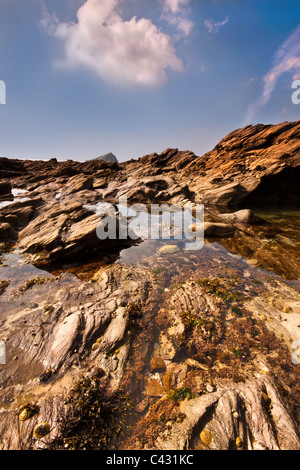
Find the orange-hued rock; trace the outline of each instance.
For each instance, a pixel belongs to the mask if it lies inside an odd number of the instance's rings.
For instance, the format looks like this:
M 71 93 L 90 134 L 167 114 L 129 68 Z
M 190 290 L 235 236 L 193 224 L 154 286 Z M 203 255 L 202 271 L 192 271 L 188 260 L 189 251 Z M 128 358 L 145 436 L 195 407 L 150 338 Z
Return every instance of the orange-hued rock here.
M 154 357 L 151 359 L 150 366 L 150 371 L 152 372 L 156 371 L 165 370 L 166 369 L 166 365 L 164 361 L 161 357 Z
M 149 378 L 146 382 L 146 392 L 148 396 L 155 397 L 159 397 L 163 395 L 164 393 L 164 389 L 160 382 L 157 380 L 153 378 Z
M 202 156 L 198 156 L 189 150 L 167 149 L 159 155 L 155 153 L 122 163 L 93 160 L 84 162 L 51 160 L 47 161 L 19 160 L 0 158 L 1 191 L 7 192 L 11 186 L 26 189 L 29 200 L 17 204 L 33 204 L 31 213 L 17 212 L 15 205 L 0 209 L 0 222 L 10 223 L 16 232 L 7 230 L 5 240 L 14 242 L 18 239 L 16 248 L 26 253 L 40 253 L 40 264 L 52 264 L 64 258 L 69 260 L 97 253 L 106 253 L 123 248 L 126 243 L 117 237 L 107 243 L 96 236 L 98 217 L 94 207 L 99 201 L 117 205 L 121 196 L 127 198 L 128 205 L 135 203 L 183 205 L 187 203 L 205 204 L 205 237 L 232 238 L 241 224 L 254 224 L 255 219 L 251 211 L 239 210 L 267 204 L 296 206 L 300 201 L 298 185 L 300 174 L 300 121 L 269 125 L 250 125 L 232 132 L 223 138 L 213 149 Z M 237 207 L 234 214 L 222 209 L 223 217 L 211 217 L 212 206 L 227 208 Z

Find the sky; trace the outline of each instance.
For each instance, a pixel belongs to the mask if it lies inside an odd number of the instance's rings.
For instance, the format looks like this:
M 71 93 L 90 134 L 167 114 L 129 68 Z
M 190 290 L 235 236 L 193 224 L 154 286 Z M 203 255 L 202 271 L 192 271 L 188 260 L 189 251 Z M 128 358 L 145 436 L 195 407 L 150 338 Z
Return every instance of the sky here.
M 249 124 L 274 124 L 285 121 L 296 121 L 300 119 L 300 105 L 292 102 L 293 82 L 300 79 L 300 0 L 0 0 L 0 103 L 0 125 L 0 156 L 11 158 L 88 160 L 112 151 L 121 162 L 170 148 L 193 151 L 198 156 L 210 150 L 228 133 Z

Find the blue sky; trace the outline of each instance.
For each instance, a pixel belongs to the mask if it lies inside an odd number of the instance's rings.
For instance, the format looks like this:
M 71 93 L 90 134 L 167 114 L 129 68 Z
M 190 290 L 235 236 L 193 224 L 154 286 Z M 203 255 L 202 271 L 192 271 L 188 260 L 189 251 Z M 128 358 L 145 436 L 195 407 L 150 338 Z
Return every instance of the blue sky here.
M 295 121 L 300 119 L 300 106 L 292 103 L 292 82 L 300 77 L 300 0 L 0 0 L 0 79 L 6 83 L 6 105 L 0 105 L 0 155 L 12 158 L 49 158 L 85 160 L 111 151 L 122 161 L 161 151 L 169 147 L 191 150 L 200 155 L 211 149 L 228 133 L 247 124 Z

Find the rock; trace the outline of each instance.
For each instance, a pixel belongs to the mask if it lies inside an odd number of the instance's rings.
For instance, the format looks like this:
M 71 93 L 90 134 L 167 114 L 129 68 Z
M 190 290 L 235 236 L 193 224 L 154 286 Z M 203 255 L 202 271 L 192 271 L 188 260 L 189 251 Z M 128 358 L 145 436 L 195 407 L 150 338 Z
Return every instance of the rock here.
M 16 231 L 21 230 L 26 226 L 33 217 L 34 213 L 34 208 L 31 206 L 25 205 L 19 208 L 16 208 L 15 204 L 11 204 L 13 205 L 9 206 L 4 210 L 2 212 L 3 215 L 0 215 L 0 219 L 1 221 L 10 223 Z M 15 203 L 18 204 L 23 204 L 21 203 Z
M 41 439 L 50 433 L 51 427 L 50 429 L 50 424 L 46 422 L 42 423 L 40 423 L 35 426 L 33 432 L 34 436 L 38 439 Z
M 40 264 L 43 262 L 48 263 L 71 259 L 76 257 L 89 256 L 98 251 L 117 250 L 118 247 L 127 246 L 132 243 L 131 239 L 126 240 L 110 239 L 102 240 L 97 237 L 97 228 L 103 217 L 92 213 L 88 210 L 82 208 L 81 204 L 71 200 L 65 203 L 56 202 L 48 205 L 43 212 L 28 224 L 26 228 L 19 233 L 19 249 L 26 253 L 43 253 Z
M 158 249 L 158 253 L 161 254 L 165 255 L 174 254 L 180 251 L 177 245 L 164 245 Z
M 1 209 L 0 220 L 3 229 L 16 239 L 15 252 L 3 256 L 0 313 L 0 341 L 5 343 L 7 363 L 0 368 L 0 449 L 49 449 L 64 419 L 78 412 L 78 401 L 72 403 L 72 389 L 85 380 L 119 406 L 121 389 L 129 392 L 125 405 L 130 408 L 132 399 L 139 412 L 129 434 L 113 442 L 114 448 L 134 449 L 137 441 L 139 449 L 183 450 L 224 449 L 300 449 L 297 408 L 299 404 L 297 352 L 295 345 L 300 336 L 299 295 L 291 283 L 262 271 L 248 268 L 244 261 L 249 259 L 272 272 L 278 272 L 278 265 L 294 280 L 299 274 L 293 255 L 295 247 L 267 223 L 255 228 L 253 214 L 248 208 L 266 201 L 276 204 L 298 202 L 300 122 L 265 126 L 248 126 L 230 133 L 211 151 L 199 158 L 193 152 L 171 149 L 119 164 L 98 160 L 86 162 L 64 161 L 23 161 L 0 158 L 0 177 L 17 187 L 27 188 L 30 201 L 14 203 Z M 208 239 L 201 254 L 183 252 L 169 260 L 168 272 L 155 273 L 152 257 L 134 268 L 118 262 L 110 266 L 112 254 L 116 257 L 121 249 L 132 245 L 130 240 L 99 240 L 96 231 L 97 224 L 104 219 L 87 208 L 102 202 L 117 207 L 121 195 L 130 202 L 185 205 L 205 204 L 205 235 Z M 161 243 L 161 256 L 179 252 L 179 246 Z M 42 425 L 51 430 L 43 439 L 35 429 Z M 16 420 L 16 407 L 30 397 L 32 402 L 19 411 Z M 179 401 L 172 401 L 168 393 L 176 389 Z M 88 442 L 94 423 L 90 427 L 84 436 Z M 36 265 L 46 265 L 48 272 L 37 270 Z
M 150 378 L 146 380 L 146 392 L 148 396 L 153 397 L 160 397 L 165 393 L 164 390 L 163 386 L 157 380 L 153 378 Z
M 227 207 L 233 205 L 237 205 L 241 203 L 248 193 L 245 187 L 244 187 L 239 183 L 234 182 L 226 184 L 220 184 L 217 188 L 213 188 L 207 187 L 207 189 L 202 191 L 202 195 L 201 202 L 208 204 Z
M 84 175 L 77 175 L 69 179 L 67 189 L 65 193 L 66 194 L 70 194 L 84 190 L 88 190 L 92 188 L 93 184 L 93 177 L 89 177 Z
M 161 357 L 154 357 L 151 359 L 150 366 L 150 372 L 161 371 L 166 370 L 166 365 L 164 361 Z
M 8 181 L 0 181 L 0 197 L 2 198 L 4 196 L 12 196 L 12 195 L 11 191 L 12 187 L 11 183 Z
M 243 209 L 241 210 L 236 212 L 219 214 L 219 218 L 226 222 L 233 223 L 251 224 L 256 223 L 260 220 L 254 213 L 252 210 L 248 209 Z
M 299 200 L 298 182 L 299 178 L 299 144 L 300 122 L 284 122 L 273 126 L 260 124 L 235 130 L 223 138 L 211 151 L 200 157 L 196 156 L 192 151 L 180 151 L 176 149 L 168 149 L 160 154 L 152 154 L 120 164 L 97 159 L 84 162 L 67 161 L 63 162 L 52 160 L 47 162 L 39 161 L 21 161 L 2 158 L 0 177 L 10 177 L 14 185 L 26 185 L 27 189 L 34 186 L 41 191 L 45 184 L 51 184 L 59 179 L 62 193 L 77 191 L 91 187 L 91 178 L 102 180 L 97 187 L 103 187 L 107 184 L 107 194 L 117 197 L 125 195 L 139 202 L 160 201 L 167 201 L 171 203 L 189 201 L 208 204 L 235 207 L 240 203 L 244 207 L 251 207 L 255 203 L 263 201 L 275 204 L 298 204 Z M 155 185 L 155 179 L 167 182 L 158 189 Z M 70 189 L 66 189 L 67 182 Z
M 276 239 L 280 241 L 282 243 L 293 248 L 297 247 L 296 243 L 294 242 L 289 238 L 279 234 L 277 234 L 276 237 Z
M 198 236 L 201 235 L 204 229 L 204 225 L 200 223 L 194 223 L 188 226 L 188 231 L 194 233 L 198 235 Z
M 223 223 L 219 223 L 205 222 L 204 225 L 204 236 L 209 238 L 220 237 L 228 237 L 234 235 L 235 231 L 234 227 L 228 224 Z
M 259 264 L 259 261 L 257 259 L 253 258 L 251 259 L 247 259 L 248 264 L 255 266 Z
M 18 237 L 18 235 L 17 233 L 9 223 L 5 222 L 0 223 L 0 241 L 16 241 Z
M 113 153 L 109 152 L 111 153 L 108 153 L 104 155 L 100 156 L 93 160 L 99 160 L 107 162 L 117 162 L 118 164 L 118 161 L 116 157 Z
M 166 391 L 169 391 L 174 384 L 174 382 L 172 374 L 170 372 L 166 372 L 164 375 L 162 380 L 163 382 L 164 387 Z
M 272 381 L 267 379 L 256 382 L 250 380 L 244 384 L 237 384 L 229 387 L 223 386 L 215 392 L 203 395 L 199 397 L 181 402 L 180 410 L 186 417 L 181 423 L 177 423 L 172 426 L 167 436 L 163 436 L 158 432 L 155 438 L 155 446 L 163 450 L 202 450 L 206 449 L 215 450 L 228 450 L 232 448 L 232 442 L 236 442 L 236 447 L 242 447 L 247 450 L 258 449 L 273 450 L 286 449 L 295 450 L 300 448 L 300 442 L 295 424 L 291 418 L 288 409 L 284 406 Z M 261 397 L 265 386 L 274 406 L 266 413 Z M 232 415 L 232 409 L 233 403 L 241 418 L 237 421 Z M 243 413 L 246 408 L 247 413 Z
M 191 358 L 189 358 L 185 361 L 187 365 L 193 368 L 196 368 L 204 370 L 209 370 L 209 367 Z

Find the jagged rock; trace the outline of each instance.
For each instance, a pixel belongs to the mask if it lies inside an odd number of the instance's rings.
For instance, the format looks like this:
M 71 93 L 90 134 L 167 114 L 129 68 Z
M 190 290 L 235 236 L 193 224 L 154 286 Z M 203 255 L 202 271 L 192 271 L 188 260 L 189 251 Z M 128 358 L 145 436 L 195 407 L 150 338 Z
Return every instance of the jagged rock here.
M 299 375 L 294 344 L 299 340 L 299 295 L 293 287 L 270 274 L 270 279 L 252 266 L 251 260 L 279 274 L 282 267 L 295 280 L 300 270 L 293 265 L 292 251 L 294 243 L 260 220 L 255 219 L 249 209 L 236 210 L 235 206 L 250 207 L 258 201 L 277 203 L 299 202 L 299 144 L 300 122 L 265 126 L 248 126 L 230 133 L 210 152 L 200 158 L 190 151 L 168 150 L 123 163 L 96 160 L 87 162 L 31 161 L 0 159 L 0 176 L 7 184 L 28 189 L 29 201 L 17 202 L 0 209 L 0 236 L 6 233 L 8 241 L 14 240 L 16 250 L 4 259 L 0 311 L 0 340 L 5 342 L 7 362 L 0 367 L 0 449 L 47 448 L 58 431 L 60 417 L 67 415 L 65 403 L 69 391 L 83 374 L 90 378 L 100 377 L 107 395 L 124 388 L 131 394 L 136 412 L 130 433 L 121 443 L 128 449 L 146 449 L 299 449 L 298 413 L 299 393 L 296 387 Z M 151 263 L 131 269 L 124 265 L 104 266 L 110 259 L 96 266 L 92 263 L 82 275 L 66 273 L 53 275 L 17 260 L 14 268 L 5 264 L 10 256 L 15 259 L 20 251 L 26 262 L 60 268 L 63 262 L 92 260 L 94 254 L 108 256 L 133 242 L 118 240 L 98 240 L 96 227 L 103 217 L 83 206 L 92 207 L 102 201 L 117 206 L 120 196 L 127 197 L 129 203 L 205 204 L 205 216 L 203 257 L 192 255 L 176 247 L 176 256 L 163 257 L 156 251 L 152 258 L 169 264 L 162 270 Z M 16 411 L 28 398 L 39 410 L 26 421 L 16 420 Z M 42 422 L 50 432 L 40 439 L 33 432 Z M 279 242 L 280 250 L 272 253 L 264 248 Z M 240 280 L 236 272 L 244 273 Z M 239 264 L 239 271 L 231 267 Z
M 241 448 L 245 450 L 300 450 L 300 442 L 297 427 L 288 410 L 284 405 L 280 396 L 272 380 L 264 379 L 255 381 L 250 381 L 243 384 L 230 386 L 223 384 L 218 387 L 217 391 L 197 398 L 183 401 L 180 406 L 180 411 L 186 416 L 182 423 L 173 425 L 168 432 L 158 436 L 152 449 L 173 450 L 227 450 Z M 212 437 L 204 443 L 200 436 L 203 429 Z M 270 400 L 269 404 L 264 401 L 264 395 Z
M 32 432 L 40 422 L 49 422 L 51 431 L 45 440 L 51 439 L 57 431 L 58 418 L 63 412 L 67 392 L 81 376 L 84 371 L 89 371 L 90 359 L 96 368 L 101 372 L 100 376 L 111 376 L 110 388 L 118 389 L 128 355 L 130 337 L 125 334 L 131 321 L 125 307 L 116 307 L 122 298 L 123 303 L 131 303 L 133 298 L 142 306 L 147 299 L 145 288 L 149 278 L 130 270 L 126 273 L 116 267 L 107 270 L 102 278 L 92 283 L 85 283 L 72 276 L 66 275 L 56 279 L 51 277 L 43 284 L 35 285 L 18 297 L 10 297 L 12 291 L 2 294 L 2 302 L 0 306 L 1 330 L 1 338 L 9 336 L 7 347 L 7 364 L 0 367 L 0 380 L 5 386 L 0 389 L 0 404 L 6 403 L 6 410 L 1 412 L 0 427 L 1 436 L 0 449 L 38 448 L 41 443 L 32 441 Z M 15 418 L 16 406 L 21 391 L 30 393 L 39 410 L 37 414 L 20 425 Z M 55 381 L 56 385 L 48 388 L 47 384 L 36 380 L 46 371 L 51 371 L 50 380 Z M 96 339 L 100 339 L 99 348 L 94 352 L 91 346 Z M 111 351 L 118 349 L 118 358 L 111 356 Z M 19 359 L 14 361 L 16 351 L 20 351 Z M 38 299 L 36 306 L 32 305 L 32 298 Z M 10 300 L 4 308 L 5 298 Z M 13 318 L 13 331 L 10 323 Z M 53 308 L 49 309 L 49 300 Z M 50 312 L 46 315 L 46 308 Z
M 68 180 L 68 184 L 66 193 L 64 194 L 70 194 L 84 190 L 90 190 L 93 186 L 93 179 L 92 177 L 88 177 L 84 175 L 76 175 Z
M 110 245 L 112 251 L 119 246 L 127 246 L 132 241 L 124 240 L 100 240 L 97 235 L 97 228 L 103 217 L 83 208 L 81 204 L 73 200 L 65 203 L 56 202 L 48 205 L 46 210 L 28 224 L 26 228 L 19 233 L 19 249 L 26 253 L 43 253 L 42 257 L 37 260 L 40 264 L 43 262 L 54 262 L 58 260 L 69 259 L 89 253 L 91 257 L 92 252 L 104 250 Z

